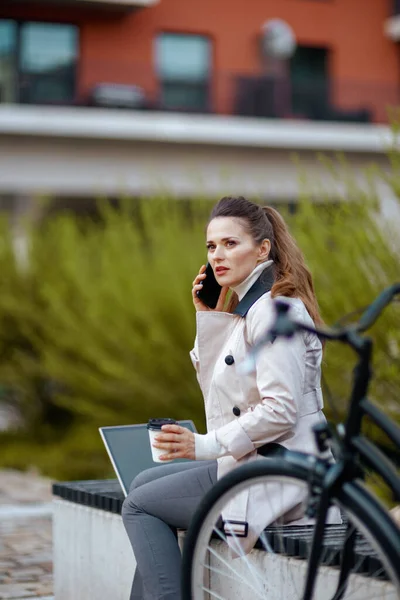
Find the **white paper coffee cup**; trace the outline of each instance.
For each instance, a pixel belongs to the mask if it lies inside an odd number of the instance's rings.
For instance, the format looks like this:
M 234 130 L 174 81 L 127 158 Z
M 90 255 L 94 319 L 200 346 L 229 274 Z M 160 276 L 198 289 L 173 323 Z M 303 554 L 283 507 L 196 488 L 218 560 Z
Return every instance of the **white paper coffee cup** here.
M 155 419 L 150 419 L 147 425 L 152 456 L 153 461 L 159 463 L 165 463 L 170 462 L 174 459 L 162 460 L 161 461 L 160 456 L 164 455 L 169 453 L 169 450 L 156 448 L 152 445 L 155 443 L 155 438 L 161 431 L 162 425 L 173 424 L 177 424 L 177 420 L 166 418 L 157 418 Z

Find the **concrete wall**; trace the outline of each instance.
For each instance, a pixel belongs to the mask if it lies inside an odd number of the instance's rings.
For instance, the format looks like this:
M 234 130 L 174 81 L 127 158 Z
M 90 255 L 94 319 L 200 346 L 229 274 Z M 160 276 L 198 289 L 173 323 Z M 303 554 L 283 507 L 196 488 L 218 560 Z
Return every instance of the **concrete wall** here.
M 213 198 L 229 193 L 259 196 L 263 198 L 295 201 L 299 193 L 299 170 L 290 151 L 264 148 L 220 147 L 208 145 L 156 143 L 143 141 L 36 138 L 21 135 L 17 137 L 3 137 L 0 141 L 0 192 L 18 194 L 42 194 L 76 196 L 120 195 L 125 193 L 141 196 L 149 196 L 159 193 L 171 193 L 178 197 L 206 196 Z M 325 191 L 331 191 L 333 197 L 337 192 L 337 181 L 333 181 L 316 157 L 314 152 L 297 150 L 301 166 L 312 184 L 322 179 Z M 353 153 L 347 157 L 350 165 L 361 180 L 363 167 L 372 162 L 386 168 L 387 161 L 383 156 Z
M 129 598 L 131 584 L 136 564 L 120 516 L 55 498 L 53 521 L 55 600 L 125 600 Z M 296 600 L 300 597 L 306 564 L 298 559 L 288 559 L 260 550 L 254 550 L 244 559 L 231 560 L 227 546 L 215 540 L 214 545 L 219 557 L 210 556 L 211 575 L 208 584 L 214 593 L 212 597 L 233 600 L 249 600 L 256 598 L 275 600 L 282 597 L 282 580 L 288 585 L 284 600 Z M 369 598 L 376 600 L 396 600 L 397 595 L 390 583 L 360 576 L 355 576 L 346 596 L 354 600 L 365 600 Z M 317 582 L 316 597 L 320 599 L 333 597 L 337 583 L 337 569 L 323 568 Z M 231 577 L 221 577 L 221 573 L 230 573 Z
M 128 600 L 136 565 L 131 547 L 120 516 L 118 515 L 57 499 L 54 500 L 53 527 L 54 577 L 55 600 Z
M 312 123 L 181 115 L 169 115 L 165 113 L 145 114 L 112 110 L 15 107 L 6 105 L 0 108 L 0 194 L 47 194 L 61 196 L 91 197 L 101 195 L 119 196 L 124 193 L 143 197 L 165 192 L 186 198 L 202 195 L 212 198 L 230 193 L 289 201 L 295 201 L 299 192 L 299 167 L 294 159 L 296 155 L 311 184 L 322 179 L 324 191 L 336 195 L 338 181 L 330 176 L 316 156 L 319 151 L 331 156 L 340 151 L 345 155 L 348 165 L 361 181 L 364 177 L 363 171 L 371 162 L 387 169 L 388 161 L 384 151 L 390 145 L 390 130 L 382 126 Z

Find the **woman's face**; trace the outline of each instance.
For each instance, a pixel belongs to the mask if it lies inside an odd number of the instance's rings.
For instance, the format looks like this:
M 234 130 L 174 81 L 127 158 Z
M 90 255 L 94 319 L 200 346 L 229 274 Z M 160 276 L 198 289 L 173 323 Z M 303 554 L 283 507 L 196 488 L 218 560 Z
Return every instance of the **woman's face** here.
M 238 285 L 248 277 L 258 263 L 265 261 L 268 257 L 270 249 L 270 242 L 266 239 L 258 246 L 251 235 L 246 231 L 240 219 L 232 217 L 217 217 L 210 222 L 207 229 L 207 238 L 208 260 L 212 267 L 218 283 L 223 286 L 234 287 Z

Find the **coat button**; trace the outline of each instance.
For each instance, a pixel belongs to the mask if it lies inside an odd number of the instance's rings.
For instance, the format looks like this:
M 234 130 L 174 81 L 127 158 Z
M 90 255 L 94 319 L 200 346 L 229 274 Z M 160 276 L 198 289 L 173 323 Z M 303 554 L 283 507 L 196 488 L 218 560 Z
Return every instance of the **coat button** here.
M 241 412 L 239 408 L 240 407 L 234 406 L 232 410 L 233 414 L 238 417 L 240 416 Z
M 231 355 L 227 355 L 225 358 L 225 362 L 227 365 L 231 365 L 234 364 L 234 357 Z

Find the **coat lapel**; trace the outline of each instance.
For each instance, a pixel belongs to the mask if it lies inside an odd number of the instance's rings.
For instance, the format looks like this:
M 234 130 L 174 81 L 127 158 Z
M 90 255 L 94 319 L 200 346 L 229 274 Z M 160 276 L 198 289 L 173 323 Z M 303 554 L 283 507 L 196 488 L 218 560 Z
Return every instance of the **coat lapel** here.
M 245 317 L 251 307 L 261 296 L 270 291 L 274 283 L 274 275 L 273 264 L 262 272 L 260 276 L 238 304 L 233 312 L 235 314 Z

